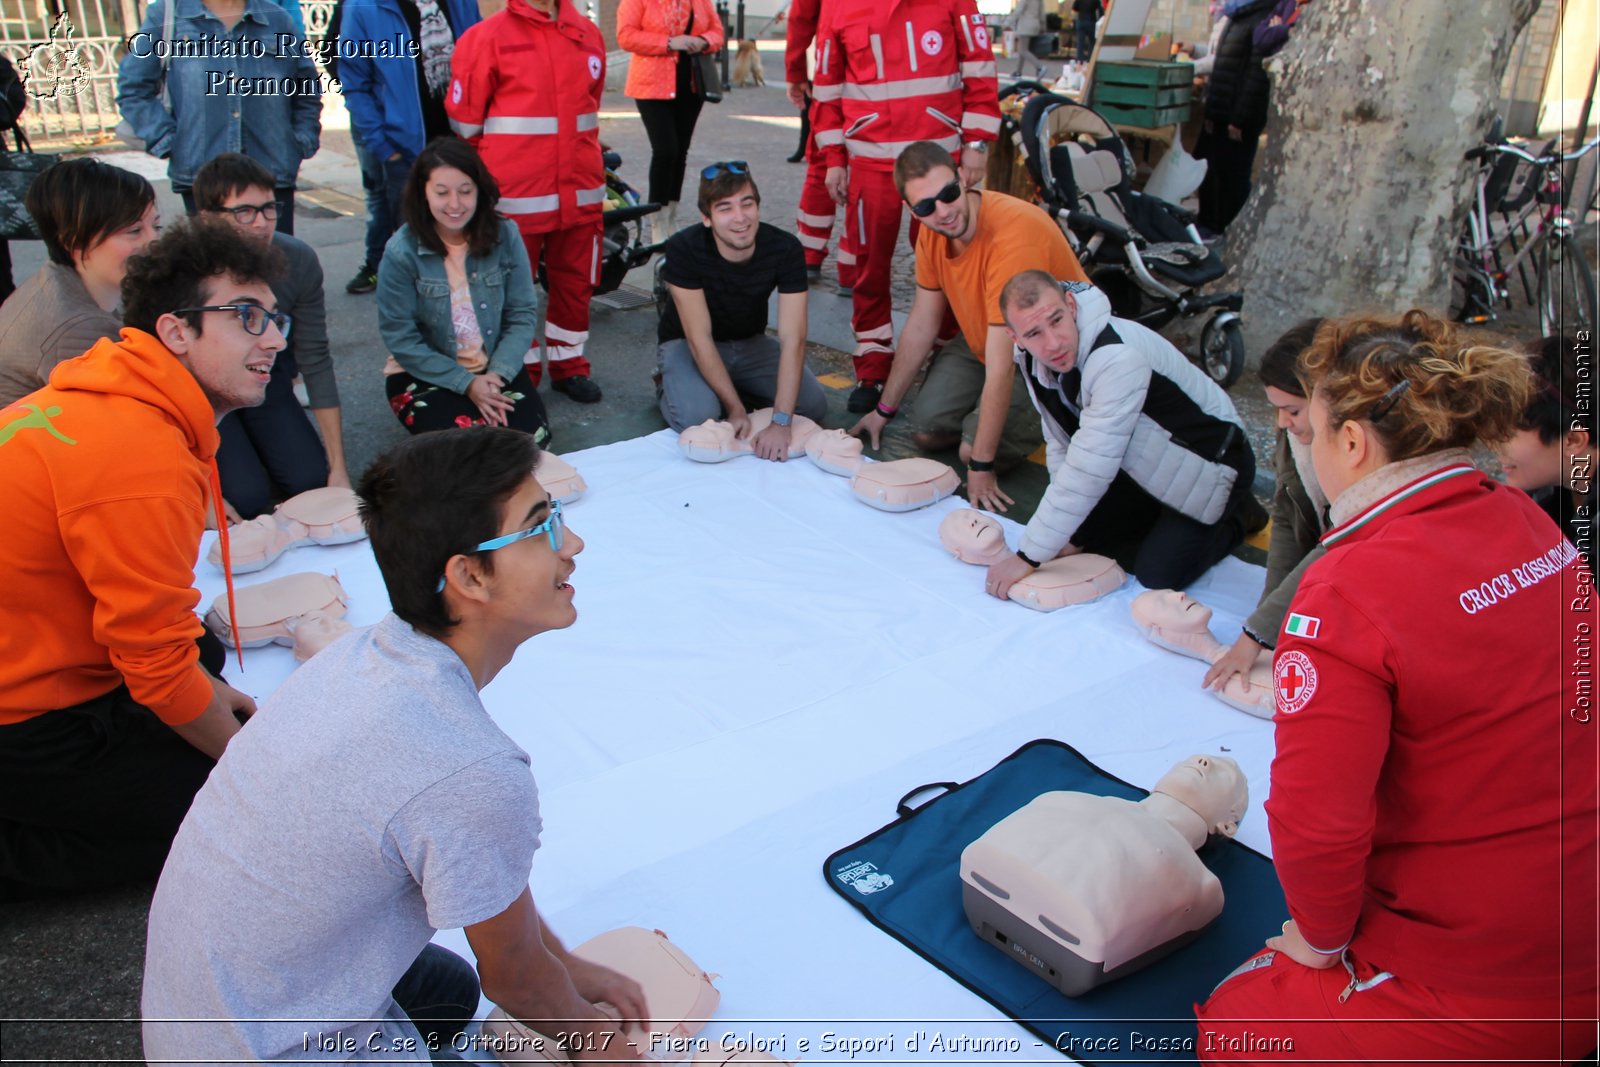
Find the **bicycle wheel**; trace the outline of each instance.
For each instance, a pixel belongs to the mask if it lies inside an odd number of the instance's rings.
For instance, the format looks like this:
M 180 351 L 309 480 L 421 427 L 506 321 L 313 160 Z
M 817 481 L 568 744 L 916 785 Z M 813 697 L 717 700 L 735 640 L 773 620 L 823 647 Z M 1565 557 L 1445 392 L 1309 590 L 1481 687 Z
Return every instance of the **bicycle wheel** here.
M 1597 320 L 1597 297 L 1593 273 L 1578 242 L 1568 233 L 1552 238 L 1541 248 L 1538 259 L 1538 301 L 1541 331 L 1546 335 L 1559 334 L 1571 335 L 1580 330 L 1593 330 Z

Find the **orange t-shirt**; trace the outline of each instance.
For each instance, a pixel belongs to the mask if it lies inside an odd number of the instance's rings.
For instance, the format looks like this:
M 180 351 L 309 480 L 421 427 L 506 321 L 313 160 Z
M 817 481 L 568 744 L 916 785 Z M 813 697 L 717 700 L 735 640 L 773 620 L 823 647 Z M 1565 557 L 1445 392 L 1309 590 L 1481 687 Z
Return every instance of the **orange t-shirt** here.
M 971 349 L 980 362 L 984 360 L 988 326 L 1005 324 L 998 305 L 1003 286 L 1017 274 L 1030 269 L 1042 269 L 1060 280 L 1089 281 L 1056 222 L 1038 206 L 1004 193 L 981 191 L 977 232 L 972 242 L 958 255 L 952 255 L 948 239 L 922 226 L 915 246 L 916 285 L 943 292 Z

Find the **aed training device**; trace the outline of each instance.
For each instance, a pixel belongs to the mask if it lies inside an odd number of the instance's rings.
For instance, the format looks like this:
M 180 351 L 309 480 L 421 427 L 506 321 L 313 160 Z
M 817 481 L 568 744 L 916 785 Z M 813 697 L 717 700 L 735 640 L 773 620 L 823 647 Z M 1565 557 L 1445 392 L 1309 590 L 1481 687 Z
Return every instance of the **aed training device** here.
M 1195 855 L 1193 848 L 1167 823 L 1143 812 L 1131 801 L 1080 793 L 1046 792 L 996 824 L 962 851 L 959 868 L 964 911 L 971 927 L 979 937 L 1071 998 L 1141 969 L 1195 940 L 1221 911 L 1221 886 Z

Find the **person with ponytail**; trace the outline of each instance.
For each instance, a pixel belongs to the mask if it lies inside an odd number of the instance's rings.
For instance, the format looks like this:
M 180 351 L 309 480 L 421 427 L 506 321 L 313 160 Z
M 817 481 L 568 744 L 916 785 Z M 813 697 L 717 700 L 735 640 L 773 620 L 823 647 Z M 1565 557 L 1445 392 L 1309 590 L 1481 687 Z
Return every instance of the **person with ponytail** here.
M 1517 431 L 1533 387 L 1525 359 L 1514 351 L 1471 343 L 1446 322 L 1414 309 L 1398 319 L 1352 318 L 1324 323 L 1300 362 L 1310 392 L 1312 466 L 1331 507 L 1324 556 L 1306 569 L 1279 635 L 1275 660 L 1276 743 L 1266 815 L 1289 918 L 1264 949 L 1227 976 L 1199 1009 L 1199 1058 L 1206 1063 L 1579 1060 L 1594 1048 L 1596 1008 L 1597 747 L 1587 688 L 1574 689 L 1571 672 L 1592 632 L 1591 583 L 1570 541 L 1527 495 L 1476 470 L 1468 448 L 1505 441 Z

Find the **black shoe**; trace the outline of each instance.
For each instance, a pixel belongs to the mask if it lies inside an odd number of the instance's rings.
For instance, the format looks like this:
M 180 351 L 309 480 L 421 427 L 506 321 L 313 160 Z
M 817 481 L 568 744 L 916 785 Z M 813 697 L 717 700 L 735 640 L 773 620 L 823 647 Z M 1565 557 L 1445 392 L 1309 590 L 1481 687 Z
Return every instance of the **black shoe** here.
M 363 263 L 354 276 L 347 284 L 345 288 L 346 292 L 353 295 L 363 294 L 373 292 L 377 285 L 377 276 L 376 269 L 368 263 Z
M 874 382 L 860 382 L 847 398 L 847 411 L 851 413 L 862 414 L 875 410 L 882 393 L 882 383 Z
M 1246 538 L 1255 534 L 1267 526 L 1271 516 L 1252 494 L 1245 495 L 1237 511 L 1237 518 Z
M 603 395 L 600 387 L 590 377 L 580 375 L 567 378 L 552 380 L 553 389 L 566 395 L 576 402 L 586 404 L 599 403 Z
M 821 264 L 811 265 L 806 265 L 806 271 L 808 282 L 814 282 L 820 280 L 822 271 Z
M 803 149 L 798 151 L 785 158 L 788 163 L 798 163 L 805 162 L 805 154 Z
M 837 295 L 844 298 L 853 298 L 853 287 L 840 284 L 835 291 Z

